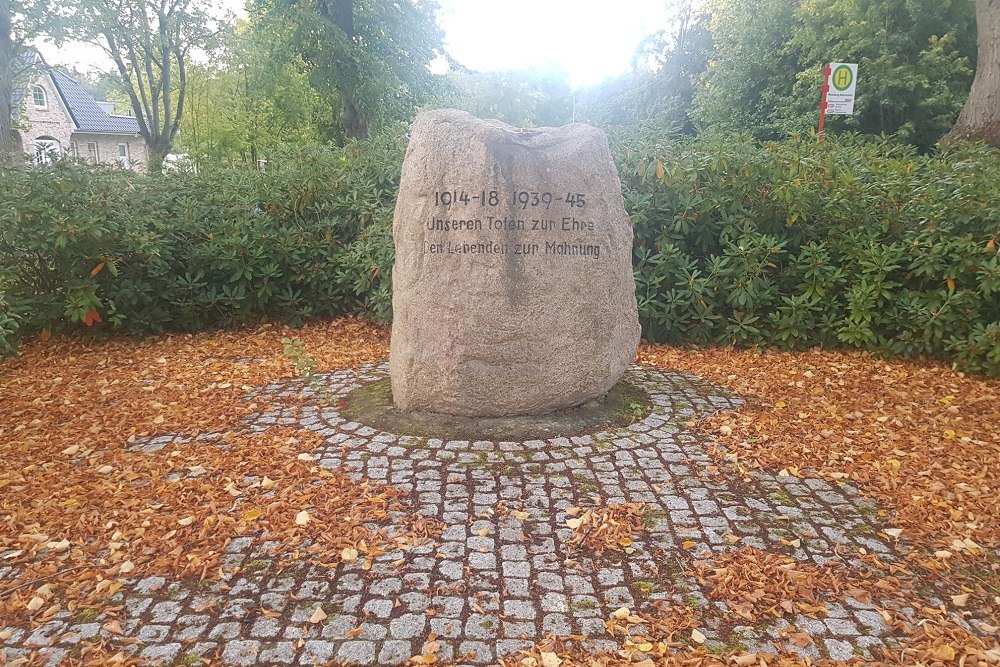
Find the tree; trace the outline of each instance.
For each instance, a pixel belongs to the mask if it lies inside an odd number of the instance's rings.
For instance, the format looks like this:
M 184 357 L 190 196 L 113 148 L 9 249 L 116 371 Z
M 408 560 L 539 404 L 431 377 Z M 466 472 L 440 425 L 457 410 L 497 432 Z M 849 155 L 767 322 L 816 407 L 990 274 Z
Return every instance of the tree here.
M 777 112 L 778 122 L 786 132 L 811 128 L 817 121 L 818 92 L 821 85 L 823 63 L 831 61 L 859 62 L 859 80 L 855 112 L 852 116 L 829 117 L 830 127 L 853 130 L 868 134 L 893 134 L 922 148 L 928 148 L 950 129 L 966 98 L 972 75 L 969 59 L 974 58 L 974 18 L 969 0 L 884 0 L 862 3 L 851 0 L 803 0 L 798 11 L 800 25 L 789 44 L 789 50 L 796 56 L 800 73 L 783 109 Z
M 710 25 L 714 48 L 707 70 L 695 95 L 693 114 L 697 124 L 704 128 L 719 127 L 730 130 L 748 132 L 764 137 L 777 136 L 781 131 L 777 125 L 774 112 L 793 88 L 799 60 L 785 48 L 797 29 L 796 11 L 800 0 L 711 0 L 708 7 L 711 14 Z
M 223 51 L 213 64 L 192 64 L 188 69 L 187 97 L 183 127 L 178 140 L 184 151 L 198 160 L 236 160 L 255 165 L 258 159 L 267 158 L 282 146 L 317 145 L 321 140 L 319 122 L 326 119 L 328 106 L 308 83 L 305 66 L 301 59 L 282 50 L 285 35 L 276 34 L 267 26 L 250 29 L 246 22 L 241 22 L 225 35 Z
M 975 58 L 973 12 L 969 0 L 760 0 L 712 0 L 710 4 L 715 51 L 702 88 L 696 96 L 696 117 L 702 127 L 717 126 L 750 133 L 761 138 L 775 138 L 816 127 L 823 64 L 834 60 L 860 63 L 858 92 L 854 115 L 828 117 L 829 127 L 875 134 L 891 134 L 922 147 L 932 146 L 951 126 L 963 103 L 972 77 L 971 60 Z
M 976 16 L 978 36 L 978 58 L 977 67 L 970 94 L 954 128 L 946 137 L 947 141 L 960 140 L 981 140 L 1000 148 L 1000 0 L 976 0 Z
M 518 127 L 543 126 L 555 126 L 570 122 L 573 118 L 573 94 L 564 71 L 554 68 L 536 70 L 480 72 L 470 71 L 458 65 L 448 72 L 447 79 L 452 85 L 451 95 L 445 96 L 446 104 L 467 111 L 480 118 L 495 118 Z
M 366 138 L 373 124 L 407 118 L 421 102 L 431 99 L 438 80 L 427 68 L 441 47 L 442 37 L 435 20 L 436 3 L 423 0 L 260 0 L 255 12 L 265 22 L 294 25 L 295 29 L 288 44 L 290 51 L 300 56 L 308 67 L 311 82 L 317 91 L 331 100 L 331 112 L 334 123 L 346 138 Z
M 192 157 L 196 163 L 226 161 L 236 159 L 240 156 L 240 131 L 236 124 L 237 118 L 235 96 L 238 73 L 212 64 L 192 64 L 188 66 L 185 104 L 181 130 L 178 136 L 176 150 Z
M 647 37 L 635 51 L 631 73 L 582 92 L 579 97 L 582 116 L 597 124 L 615 126 L 638 125 L 655 132 L 693 132 L 690 114 L 693 99 L 700 77 L 707 67 L 712 48 L 712 39 L 708 27 L 708 15 L 696 9 L 694 0 L 679 0 L 672 4 L 674 19 L 671 25 Z
M 100 45 L 115 63 L 118 78 L 124 88 L 149 153 L 148 169 L 152 173 L 160 173 L 164 156 L 170 152 L 183 118 L 187 83 L 187 59 L 191 48 L 206 48 L 214 34 L 213 23 L 204 6 L 194 4 L 199 0 L 83 0 L 74 17 L 79 34 Z
M 13 124 L 20 96 L 19 91 L 43 63 L 29 44 L 42 35 L 52 36 L 59 29 L 59 17 L 48 0 L 22 0 L 15 5 L 13 0 L 0 0 L 0 163 L 8 163 L 14 150 L 13 135 Z

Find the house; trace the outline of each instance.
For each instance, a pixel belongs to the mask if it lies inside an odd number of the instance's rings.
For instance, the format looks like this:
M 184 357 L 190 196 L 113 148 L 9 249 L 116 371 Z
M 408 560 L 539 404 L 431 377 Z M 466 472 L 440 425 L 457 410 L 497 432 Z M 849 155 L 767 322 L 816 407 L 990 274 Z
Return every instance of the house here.
M 67 155 L 83 159 L 94 164 L 103 163 L 116 164 L 138 171 L 145 171 L 148 160 L 146 144 L 140 135 L 137 120 L 133 117 L 112 114 L 110 103 L 98 102 L 76 81 L 59 71 L 46 68 L 27 88 L 24 100 L 24 112 L 20 123 L 21 127 L 15 134 L 15 144 L 21 153 L 32 155 L 36 161 L 48 161 L 54 156 Z

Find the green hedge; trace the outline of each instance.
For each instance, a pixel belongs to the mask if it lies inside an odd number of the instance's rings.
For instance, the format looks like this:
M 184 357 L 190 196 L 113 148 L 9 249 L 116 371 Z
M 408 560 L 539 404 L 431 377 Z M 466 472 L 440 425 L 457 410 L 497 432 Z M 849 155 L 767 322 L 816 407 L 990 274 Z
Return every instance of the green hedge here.
M 963 369 L 1000 375 L 1000 185 L 1000 151 L 967 145 L 926 157 L 902 145 L 848 137 L 761 144 L 729 137 L 705 137 L 678 144 L 632 135 L 613 140 L 626 203 L 636 231 L 635 262 L 638 301 L 645 337 L 658 341 L 806 347 L 817 345 L 864 348 L 895 355 L 951 358 Z M 391 219 L 403 147 L 400 140 L 376 140 L 343 148 L 292 156 L 273 162 L 267 174 L 222 167 L 158 178 L 64 164 L 25 171 L 0 170 L 0 352 L 13 353 L 18 338 L 44 331 L 122 331 L 139 335 L 168 330 L 189 331 L 269 318 L 298 322 L 310 317 L 360 313 L 386 321 L 391 317 Z
M 935 156 L 923 156 L 908 146 L 847 136 L 818 143 L 810 137 L 763 145 L 726 136 L 675 145 L 633 139 L 621 142 L 617 151 L 626 204 L 636 231 L 635 271 L 640 312 L 645 335 L 656 341 L 778 346 L 793 349 L 822 345 L 876 350 L 890 355 L 952 358 L 962 369 L 1000 375 L 1000 260 L 996 249 L 1000 236 L 1000 151 L 980 146 L 959 146 Z
M 278 163 L 267 174 L 231 168 L 153 178 L 117 170 L 88 168 L 66 163 L 27 171 L 0 171 L 0 291 L 6 286 L 7 314 L 0 317 L 0 340 L 7 339 L 8 352 L 18 324 L 22 335 L 49 331 L 80 331 L 93 324 L 94 311 L 103 319 L 93 330 L 112 328 L 139 335 L 164 331 L 189 331 L 278 317 L 294 323 L 310 317 L 365 312 L 388 320 L 391 301 L 387 273 L 392 261 L 391 216 L 398 181 L 399 149 L 397 145 L 373 143 L 334 151 L 298 155 Z

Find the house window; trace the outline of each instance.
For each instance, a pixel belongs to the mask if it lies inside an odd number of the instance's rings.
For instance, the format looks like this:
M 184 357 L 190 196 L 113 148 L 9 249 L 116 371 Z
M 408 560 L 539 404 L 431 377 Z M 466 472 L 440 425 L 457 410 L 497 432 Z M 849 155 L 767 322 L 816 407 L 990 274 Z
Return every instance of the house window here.
M 126 143 L 119 143 L 118 146 L 118 155 L 119 161 L 124 168 L 130 168 L 129 153 L 129 145 Z
M 71 143 L 71 154 L 74 158 L 78 158 L 79 156 L 79 150 L 77 142 L 73 141 Z
M 87 142 L 87 159 L 89 163 L 95 164 L 99 162 L 99 153 L 98 144 L 95 142 Z
M 47 109 L 47 97 L 44 89 L 39 86 L 34 86 L 32 90 L 33 103 L 36 109 Z
M 61 156 L 61 147 L 59 141 L 51 137 L 40 137 L 34 141 L 34 156 L 36 164 L 50 164 Z

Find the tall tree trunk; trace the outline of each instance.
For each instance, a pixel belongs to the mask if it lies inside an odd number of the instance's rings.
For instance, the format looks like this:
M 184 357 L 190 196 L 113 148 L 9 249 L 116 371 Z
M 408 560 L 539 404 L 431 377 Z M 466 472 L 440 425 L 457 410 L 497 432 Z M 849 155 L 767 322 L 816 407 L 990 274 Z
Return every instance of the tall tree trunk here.
M 1000 148 L 1000 0 L 976 0 L 976 13 L 978 40 L 978 59 L 976 72 L 969 97 L 952 131 L 943 138 L 945 142 L 959 140 L 980 140 Z
M 147 143 L 147 153 L 148 157 L 146 174 L 159 176 L 163 174 L 163 162 L 170 149 L 169 145 L 167 146 L 155 146 Z
M 354 98 L 354 87 L 357 83 L 345 83 L 357 81 L 358 75 L 357 68 L 351 58 L 344 65 L 345 71 L 341 78 L 341 83 L 338 87 L 342 100 L 343 122 L 346 137 L 354 139 L 367 139 L 369 131 L 369 118 L 359 110 Z M 354 20 L 354 0 L 321 0 L 318 5 L 320 12 L 344 32 L 350 44 L 355 47 L 357 43 L 357 33 Z
M 12 131 L 13 99 L 14 89 L 15 47 L 12 32 L 11 0 L 0 0 L 0 164 L 9 164 L 13 157 L 12 153 L 14 146 Z
M 343 119 L 345 130 L 345 134 L 349 138 L 362 140 L 368 138 L 369 130 L 369 122 L 367 117 L 359 111 L 353 102 L 345 96 L 343 107 Z
M 329 0 L 326 2 L 320 2 L 320 8 L 321 12 L 326 14 L 328 19 L 334 22 L 348 37 L 353 42 L 356 36 L 356 32 L 354 18 L 354 4 L 353 0 Z

